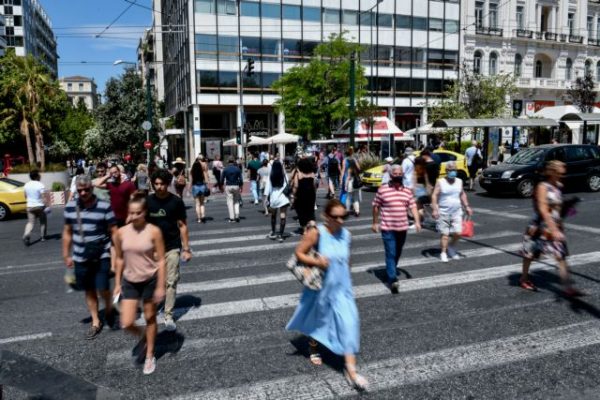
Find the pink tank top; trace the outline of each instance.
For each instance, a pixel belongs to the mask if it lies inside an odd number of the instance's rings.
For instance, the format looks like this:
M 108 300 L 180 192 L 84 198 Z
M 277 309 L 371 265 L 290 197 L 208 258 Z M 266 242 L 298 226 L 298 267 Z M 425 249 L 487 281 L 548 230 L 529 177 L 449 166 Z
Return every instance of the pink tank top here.
M 121 245 L 125 264 L 123 274 L 125 279 L 130 282 L 142 282 L 151 278 L 158 271 L 158 265 L 154 257 L 155 248 L 153 243 L 150 226 L 147 224 L 141 231 L 137 231 L 131 223 L 120 229 Z

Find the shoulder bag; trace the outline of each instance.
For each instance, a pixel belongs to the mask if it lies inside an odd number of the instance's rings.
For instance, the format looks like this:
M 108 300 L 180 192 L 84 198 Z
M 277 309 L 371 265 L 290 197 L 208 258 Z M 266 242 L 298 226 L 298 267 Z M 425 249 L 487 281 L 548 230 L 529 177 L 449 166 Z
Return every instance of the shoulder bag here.
M 298 261 L 298 260 L 294 252 L 286 264 L 288 270 L 292 273 L 301 284 L 312 290 L 319 290 L 322 288 L 323 270 L 315 266 L 308 266 Z M 316 249 L 312 248 L 309 252 L 308 255 L 315 257 L 319 255 Z

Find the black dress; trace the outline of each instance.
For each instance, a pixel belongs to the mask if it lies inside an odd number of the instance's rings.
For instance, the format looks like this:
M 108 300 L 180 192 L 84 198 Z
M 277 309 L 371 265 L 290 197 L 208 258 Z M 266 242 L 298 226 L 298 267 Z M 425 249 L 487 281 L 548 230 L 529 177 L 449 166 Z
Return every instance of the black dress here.
M 298 180 L 298 186 L 296 192 L 294 208 L 295 208 L 300 226 L 305 227 L 310 220 L 315 220 L 315 215 L 314 208 L 316 200 L 316 191 L 313 177 L 306 177 Z

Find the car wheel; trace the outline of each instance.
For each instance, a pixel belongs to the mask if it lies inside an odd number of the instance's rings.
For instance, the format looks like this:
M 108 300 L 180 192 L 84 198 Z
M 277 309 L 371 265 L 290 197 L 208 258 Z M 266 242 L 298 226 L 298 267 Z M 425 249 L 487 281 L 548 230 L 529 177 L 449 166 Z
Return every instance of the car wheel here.
M 596 192 L 600 190 L 600 174 L 596 173 L 594 173 L 587 178 L 587 181 L 588 189 L 593 192 Z
M 0 221 L 7 219 L 10 215 L 10 211 L 8 207 L 5 204 L 1 203 L 0 204 Z
M 530 197 L 533 195 L 535 186 L 534 181 L 531 179 L 524 179 L 518 183 L 517 187 L 517 191 L 520 196 L 526 198 Z

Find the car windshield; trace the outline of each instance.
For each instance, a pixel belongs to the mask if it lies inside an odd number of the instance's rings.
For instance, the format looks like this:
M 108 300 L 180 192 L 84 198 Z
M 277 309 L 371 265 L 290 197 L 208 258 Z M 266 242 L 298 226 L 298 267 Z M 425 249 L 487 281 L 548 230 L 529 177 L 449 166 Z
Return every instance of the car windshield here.
M 21 187 L 24 186 L 24 182 L 23 184 L 22 182 L 7 178 L 0 178 L 0 182 L 4 182 L 17 187 Z
M 517 153 L 508 160 L 505 163 L 510 164 L 531 165 L 536 164 L 544 160 L 544 156 L 546 151 L 543 149 L 525 149 L 527 150 L 522 150 Z

